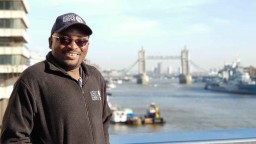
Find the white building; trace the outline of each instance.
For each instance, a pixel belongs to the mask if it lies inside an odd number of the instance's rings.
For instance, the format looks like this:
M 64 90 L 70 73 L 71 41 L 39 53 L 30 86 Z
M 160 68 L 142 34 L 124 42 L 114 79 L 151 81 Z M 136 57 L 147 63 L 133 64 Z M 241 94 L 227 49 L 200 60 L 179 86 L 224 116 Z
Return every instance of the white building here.
M 29 52 L 25 45 L 29 41 L 26 35 L 26 31 L 28 27 L 28 23 L 26 17 L 27 13 L 28 13 L 26 4 L 24 0 L 0 0 L 0 84 L 1 88 L 6 86 L 8 80 L 18 77 L 23 70 L 27 68 L 29 64 Z M 2 90 L 0 98 L 6 98 L 6 95 L 3 95 Z
M 167 67 L 167 73 L 168 75 L 173 74 L 173 71 L 172 66 L 168 66 L 170 67 Z
M 7 102 L 13 88 L 13 85 L 19 76 L 29 65 L 29 61 L 30 55 L 28 49 L 26 48 L 26 44 L 28 40 L 26 33 L 28 26 L 28 22 L 26 18 L 28 12 L 27 5 L 25 0 L 0 0 L 0 125 L 2 122 L 2 116 L 5 110 Z

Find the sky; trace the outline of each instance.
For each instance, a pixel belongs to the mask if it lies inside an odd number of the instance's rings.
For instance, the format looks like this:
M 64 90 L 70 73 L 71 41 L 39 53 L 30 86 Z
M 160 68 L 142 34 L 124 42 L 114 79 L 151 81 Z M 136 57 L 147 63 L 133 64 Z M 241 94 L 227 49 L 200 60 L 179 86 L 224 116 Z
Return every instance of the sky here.
M 27 32 L 29 38 L 28 49 L 44 56 L 51 50 L 48 47 L 48 39 L 53 24 L 57 16 L 65 13 L 72 12 L 76 13 L 82 17 L 93 31 L 90 41 L 89 50 L 87 57 L 92 62 L 97 64 L 103 69 L 122 69 L 130 67 L 138 58 L 138 51 L 143 48 L 146 52 L 146 56 L 180 56 L 181 51 L 185 46 L 189 51 L 189 59 L 202 69 L 206 70 L 220 68 L 225 64 L 232 63 L 235 59 L 240 58 L 242 66 L 256 66 L 256 15 L 256 0 L 52 0 L 27 0 L 27 4 L 29 9 L 27 17 L 29 24 Z M 147 60 L 147 69 L 152 69 L 158 62 L 162 62 L 174 69 L 178 68 L 180 64 L 180 60 L 167 60 L 163 61 L 151 60 Z

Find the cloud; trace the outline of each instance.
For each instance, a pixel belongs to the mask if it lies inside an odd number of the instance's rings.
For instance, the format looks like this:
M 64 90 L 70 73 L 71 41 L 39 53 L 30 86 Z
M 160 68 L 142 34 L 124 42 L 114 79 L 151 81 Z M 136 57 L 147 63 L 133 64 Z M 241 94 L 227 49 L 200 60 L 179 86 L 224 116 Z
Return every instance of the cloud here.
M 157 29 L 157 27 L 158 23 L 156 21 L 152 20 L 145 20 L 135 19 L 131 19 L 126 21 L 125 21 L 117 25 L 117 31 L 120 33 L 125 33 L 127 35 L 145 35 L 149 34 L 156 29 Z
M 159 0 L 161 1 L 154 1 L 155 3 L 151 6 L 153 7 L 157 7 L 160 11 L 161 9 L 168 10 L 174 12 L 178 12 L 192 10 L 190 9 L 195 8 L 200 7 L 205 5 L 209 5 L 215 2 L 217 0 L 170 0 L 172 1 L 166 0 L 161 0 L 163 1 Z
M 188 27 L 188 32 L 191 33 L 210 33 L 212 30 L 212 28 L 208 25 L 200 23 L 196 23 L 198 24 L 194 24 Z
M 176 0 L 179 1 L 180 4 L 184 7 L 198 7 L 199 6 L 211 4 L 215 2 L 217 0 L 182 0 L 184 1 Z
M 38 2 L 38 1 L 35 3 L 40 3 L 41 6 L 48 7 L 52 7 L 61 6 L 59 5 L 64 6 L 72 6 L 70 5 L 78 7 L 85 5 L 83 6 L 88 5 L 102 5 L 106 4 L 111 1 L 111 2 L 116 0 L 71 0 L 73 1 L 67 0 L 53 0 L 55 1 L 49 0 L 45 0 Z
M 229 25 L 230 23 L 231 22 L 227 19 L 218 18 L 214 18 L 213 21 L 215 25 L 221 25 L 221 26 L 225 25 Z
M 55 0 L 50 2 L 53 4 L 69 4 L 73 3 L 80 4 L 90 3 L 95 4 L 102 4 L 107 2 L 109 0 L 71 0 L 73 1 L 67 0 Z M 46 1 L 48 0 L 44 0 Z

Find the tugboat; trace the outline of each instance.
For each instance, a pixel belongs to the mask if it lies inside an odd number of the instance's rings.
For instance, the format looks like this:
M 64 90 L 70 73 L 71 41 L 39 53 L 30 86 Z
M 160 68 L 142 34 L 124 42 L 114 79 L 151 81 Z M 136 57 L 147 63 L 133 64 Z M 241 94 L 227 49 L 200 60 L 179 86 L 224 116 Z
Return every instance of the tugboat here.
M 112 111 L 113 111 L 111 120 L 111 124 L 119 124 L 134 125 L 151 124 L 164 124 L 165 122 L 163 118 L 161 117 L 160 116 L 159 108 L 158 107 L 155 103 L 151 103 L 147 111 L 146 115 L 142 116 L 139 116 L 134 113 L 132 109 L 128 108 L 121 109 L 120 107 L 116 107 L 112 106 Z
M 164 124 L 165 122 L 163 118 L 159 116 L 161 115 L 160 114 L 159 107 L 154 103 L 152 103 L 150 104 L 145 116 L 142 119 L 142 124 Z

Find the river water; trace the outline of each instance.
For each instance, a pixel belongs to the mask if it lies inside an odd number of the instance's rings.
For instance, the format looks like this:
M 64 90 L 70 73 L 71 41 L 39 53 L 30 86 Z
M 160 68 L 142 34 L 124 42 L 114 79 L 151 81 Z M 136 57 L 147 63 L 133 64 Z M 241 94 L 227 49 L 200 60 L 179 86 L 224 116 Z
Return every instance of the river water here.
M 149 85 L 145 86 L 130 82 L 120 84 L 114 89 L 108 90 L 113 94 L 109 98 L 110 103 L 121 107 L 122 108 L 130 108 L 138 115 L 144 115 L 149 104 L 153 102 L 159 106 L 161 116 L 165 119 L 166 123 L 162 125 L 140 125 L 136 126 L 111 124 L 109 130 L 110 134 L 120 134 L 143 133 L 163 132 L 180 131 L 216 130 L 247 128 L 256 128 L 256 95 L 244 95 L 223 93 L 204 90 L 204 83 L 196 83 L 189 85 L 180 85 L 176 80 L 164 79 L 151 79 Z

